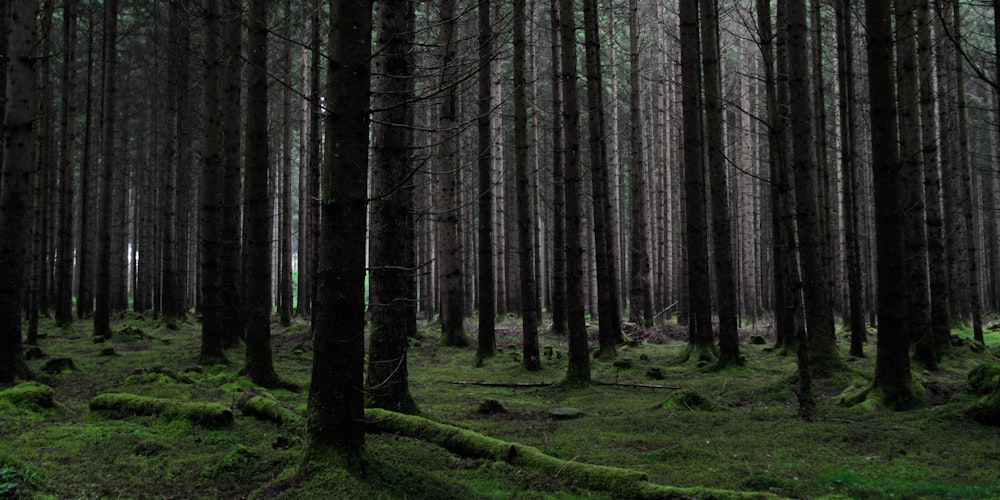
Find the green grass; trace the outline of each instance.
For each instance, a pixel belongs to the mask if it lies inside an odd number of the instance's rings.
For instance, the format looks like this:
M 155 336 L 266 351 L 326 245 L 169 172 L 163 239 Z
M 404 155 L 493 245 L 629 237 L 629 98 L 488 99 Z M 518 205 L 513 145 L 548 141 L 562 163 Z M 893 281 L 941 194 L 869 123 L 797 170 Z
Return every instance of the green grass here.
M 683 391 L 619 386 L 509 388 L 452 384 L 456 381 L 559 382 L 566 370 L 566 339 L 543 335 L 541 343 L 564 355 L 543 358 L 542 371 L 526 373 L 514 356 L 520 345 L 517 318 L 502 318 L 497 332 L 501 354 L 476 368 L 475 349 L 443 348 L 437 340 L 436 325 L 423 325 L 410 350 L 411 391 L 424 417 L 511 442 L 524 444 L 566 461 L 626 468 L 647 474 L 651 483 L 681 487 L 706 487 L 800 498 L 997 498 L 1000 494 L 1000 461 L 996 428 L 982 426 L 961 415 L 976 399 L 959 393 L 970 369 L 997 358 L 963 345 L 935 373 L 914 368 L 914 377 L 932 390 L 936 406 L 906 413 L 843 407 L 837 403 L 845 389 L 866 387 L 874 370 L 874 346 L 866 346 L 866 359 L 848 358 L 846 341 L 840 344 L 846 371 L 816 384 L 819 406 L 815 422 L 797 419 L 793 384 L 794 358 L 769 353 L 766 346 L 740 345 L 748 361 L 744 367 L 710 373 L 675 361 L 686 343 L 621 347 L 616 360 L 593 361 L 593 379 L 604 382 L 660 384 L 699 394 L 709 405 L 693 404 L 691 397 L 671 398 Z M 128 314 L 112 326 L 117 335 L 103 344 L 93 342 L 90 322 L 78 322 L 62 330 L 43 317 L 41 347 L 49 357 L 72 357 L 78 370 L 40 379 L 52 389 L 60 410 L 29 408 L 0 397 L 0 498 L 136 498 L 158 491 L 177 498 L 233 498 L 250 496 L 300 498 L 613 498 L 613 492 L 588 490 L 564 476 L 480 458 L 458 456 L 425 441 L 405 436 L 375 434 L 367 437 L 373 465 L 364 481 L 328 467 L 305 483 L 296 479 L 304 445 L 301 427 L 261 420 L 236 412 L 236 402 L 253 384 L 238 373 L 242 351 L 226 352 L 233 365 L 198 368 L 199 325 L 189 318 L 177 332 L 164 329 L 149 315 Z M 116 418 L 87 409 L 96 394 L 121 392 L 185 402 L 214 402 L 233 409 L 237 417 L 230 428 L 205 428 L 187 420 L 153 416 Z M 275 366 L 282 377 L 307 388 L 312 357 L 308 326 L 297 319 L 287 329 L 272 324 Z M 286 410 L 304 416 L 307 394 L 278 389 L 265 392 Z M 583 410 L 584 418 L 564 421 L 548 419 L 548 410 L 565 405 Z M 486 398 L 500 401 L 508 412 L 487 417 L 475 411 Z M 657 367 L 667 378 L 658 381 L 645 378 L 648 369 Z M 118 356 L 101 356 L 105 347 L 114 347 Z M 36 371 L 45 360 L 28 362 Z

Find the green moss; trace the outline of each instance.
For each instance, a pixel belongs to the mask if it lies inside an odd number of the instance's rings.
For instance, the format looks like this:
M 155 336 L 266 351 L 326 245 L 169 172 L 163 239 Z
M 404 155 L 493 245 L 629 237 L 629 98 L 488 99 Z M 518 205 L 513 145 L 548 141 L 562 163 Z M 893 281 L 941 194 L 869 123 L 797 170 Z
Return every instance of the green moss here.
M 229 408 L 217 403 L 193 403 L 121 393 L 105 393 L 94 397 L 90 403 L 90 409 L 94 411 L 103 411 L 118 417 L 125 418 L 132 416 L 159 416 L 168 419 L 184 419 L 207 428 L 218 428 L 233 425 L 233 413 Z
M 995 385 L 992 393 L 982 398 L 967 410 L 966 414 L 971 418 L 982 424 L 987 425 L 1000 427 L 1000 385 Z
M 693 389 L 680 389 L 664 402 L 660 406 L 665 409 L 673 410 L 696 411 L 706 411 L 710 412 L 719 411 L 723 411 L 727 408 L 712 401 Z
M 237 408 L 245 414 L 252 417 L 277 423 L 294 429 L 300 431 L 304 430 L 305 423 L 303 418 L 285 407 L 277 400 L 265 394 L 244 394 L 237 402 Z
M 227 476 L 243 476 L 253 465 L 260 458 L 241 444 L 238 444 L 235 448 L 224 456 L 216 463 L 208 465 L 205 467 L 202 477 L 206 479 L 218 479 Z
M 969 371 L 967 378 L 968 382 L 964 388 L 964 391 L 981 396 L 991 394 L 1000 384 L 1000 366 L 992 363 L 983 363 Z
M 61 413 L 65 412 L 65 407 L 54 399 L 55 393 L 51 387 L 32 381 L 28 381 L 0 392 L 0 399 L 20 408 L 36 413 L 48 413 L 52 412 Z

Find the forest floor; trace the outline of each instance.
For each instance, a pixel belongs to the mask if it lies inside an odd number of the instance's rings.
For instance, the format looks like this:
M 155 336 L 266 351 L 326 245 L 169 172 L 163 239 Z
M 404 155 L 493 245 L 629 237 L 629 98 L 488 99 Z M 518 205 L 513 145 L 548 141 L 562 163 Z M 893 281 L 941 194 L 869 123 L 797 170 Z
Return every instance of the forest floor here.
M 709 495 L 722 498 L 742 492 L 798 498 L 1000 498 L 1000 428 L 981 425 L 963 415 L 977 398 L 964 392 L 968 372 L 981 364 L 999 362 L 1000 332 L 990 331 L 985 350 L 963 341 L 935 373 L 913 366 L 914 377 L 928 390 L 932 405 L 925 409 L 895 413 L 867 405 L 860 409 L 841 406 L 840 399 L 869 385 L 874 369 L 874 345 L 868 345 L 865 359 L 848 357 L 846 336 L 839 336 L 844 370 L 831 378 L 817 381 L 818 418 L 808 423 L 799 419 L 793 386 L 794 358 L 769 351 L 770 344 L 741 343 L 746 366 L 719 371 L 675 361 L 684 348 L 683 330 L 675 326 L 630 331 L 639 341 L 619 349 L 617 358 L 593 360 L 593 380 L 616 385 L 519 387 L 514 384 L 560 382 L 566 369 L 566 340 L 543 333 L 543 370 L 528 373 L 519 364 L 519 329 L 516 320 L 500 318 L 498 333 L 499 355 L 476 368 L 475 350 L 440 347 L 434 325 L 422 325 L 420 339 L 411 342 L 409 368 L 411 392 L 423 417 L 537 449 L 568 464 L 600 464 L 639 471 L 657 485 L 717 488 Z M 227 351 L 231 365 L 198 368 L 199 326 L 192 319 L 170 332 L 150 318 L 128 313 L 114 324 L 116 336 L 96 344 L 88 321 L 59 330 L 50 319 L 42 319 L 41 358 L 29 361 L 40 382 L 54 389 L 54 407 L 0 393 L 0 498 L 234 498 L 283 496 L 289 498 L 619 498 L 622 494 L 586 486 L 567 473 L 542 471 L 481 457 L 460 456 L 424 440 L 397 433 L 371 433 L 367 439 L 372 465 L 364 481 L 335 471 L 325 477 L 298 484 L 294 479 L 304 447 L 301 423 L 278 424 L 243 414 L 236 403 L 245 394 L 268 394 L 285 413 L 305 415 L 306 391 L 261 390 L 239 374 L 242 350 Z M 215 402 L 234 411 L 233 424 L 212 429 L 181 418 L 134 416 L 119 417 L 89 408 L 95 395 L 120 392 L 186 402 Z M 274 358 L 279 375 L 307 388 L 312 356 L 307 324 L 296 323 L 286 329 L 273 324 Z M 550 410 L 567 407 L 583 411 L 581 419 L 551 419 Z M 71 358 L 74 367 L 44 371 L 43 365 L 55 358 Z M 480 412 L 485 401 L 496 400 L 506 412 Z M 474 385 L 467 382 L 506 383 L 512 387 Z

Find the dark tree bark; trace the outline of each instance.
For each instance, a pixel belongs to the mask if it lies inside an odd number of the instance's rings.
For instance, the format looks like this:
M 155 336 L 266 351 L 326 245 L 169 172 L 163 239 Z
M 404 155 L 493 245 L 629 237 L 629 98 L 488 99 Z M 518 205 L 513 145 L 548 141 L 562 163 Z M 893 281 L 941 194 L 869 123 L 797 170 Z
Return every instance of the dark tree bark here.
M 919 83 L 917 71 L 916 34 L 913 0 L 895 0 L 896 52 L 897 68 L 900 174 L 905 264 L 907 304 L 907 328 L 911 342 L 916 345 L 916 360 L 926 368 L 932 370 L 938 368 L 931 329 L 931 309 L 929 285 L 927 237 L 924 186 L 924 169 L 926 164 L 920 146 L 921 119 L 919 105 Z
M 185 10 L 181 0 L 170 1 L 170 11 L 168 24 L 169 36 L 167 55 L 167 83 L 165 91 L 167 122 L 164 134 L 164 149 L 161 167 L 161 209 L 160 226 L 161 264 L 161 302 L 163 323 L 169 330 L 177 330 L 177 321 L 184 316 L 182 298 L 183 294 L 178 285 L 178 240 L 177 236 L 178 220 L 178 172 L 183 155 L 179 141 L 185 124 L 181 106 L 181 95 L 186 89 L 186 78 L 182 78 L 186 69 L 186 49 L 184 37 L 185 30 L 182 23 Z
M 535 275 L 534 219 L 536 215 L 531 189 L 532 185 L 528 162 L 528 129 L 526 65 L 526 29 L 525 0 L 514 0 L 513 26 L 514 32 L 514 120 L 515 165 L 517 178 L 517 187 L 519 266 L 521 290 L 521 309 L 523 336 L 523 361 L 526 369 L 533 371 L 541 369 L 538 336 L 538 327 L 539 305 Z
M 86 319 L 92 315 L 94 306 L 93 288 L 94 258 L 94 231 L 92 227 L 93 193 L 93 161 L 91 133 L 93 122 L 94 59 L 95 29 L 94 9 L 90 9 L 88 26 L 86 87 L 82 160 L 80 172 L 80 212 L 78 261 L 77 314 L 78 319 Z
M 568 368 L 565 380 L 567 384 L 588 385 L 591 379 L 590 363 L 584 309 L 584 264 L 583 260 L 581 199 L 582 173 L 580 168 L 579 111 L 577 76 L 576 13 L 573 0 L 559 0 L 559 22 L 561 67 L 562 113 L 564 128 L 564 148 L 565 230 L 567 321 L 569 340 Z
M 447 346 L 462 347 L 468 346 L 471 341 L 464 330 L 464 309 L 462 243 L 458 233 L 460 216 L 458 171 L 460 164 L 458 160 L 457 73 L 456 58 L 457 44 L 455 0 L 441 0 L 439 38 L 441 69 L 440 89 L 442 94 L 439 112 L 439 185 L 440 203 L 438 221 L 438 231 L 441 295 L 441 314 L 442 344 Z
M 37 24 L 38 2 L 25 0 L 12 0 L 9 5 L 11 10 L 8 53 L 10 65 L 6 72 L 6 96 L 9 100 L 3 115 L 4 130 L 2 177 L 0 183 L 0 268 L 6 270 L 0 282 L 0 384 L 9 384 L 31 376 L 22 352 L 22 291 L 25 285 L 30 225 L 25 223 L 28 218 L 31 199 L 31 173 L 35 166 L 35 140 L 33 128 L 37 98 L 36 94 Z
M 293 306 L 292 239 L 292 128 L 292 88 L 290 84 L 282 87 L 282 117 L 283 125 L 281 134 L 282 148 L 281 179 L 280 238 L 278 285 L 278 312 L 281 326 L 290 326 Z M 291 82 L 293 78 L 291 44 L 294 35 L 291 28 L 292 18 L 291 0 L 285 0 L 283 14 L 286 20 L 286 37 L 282 44 L 283 72 L 287 81 Z
M 220 23 L 221 7 L 220 0 L 206 0 L 202 63 L 203 70 L 202 81 L 202 108 L 204 137 L 202 142 L 201 209 L 201 291 L 200 304 L 203 319 L 199 364 L 226 363 L 220 317 L 223 298 L 221 294 L 222 278 L 220 266 L 221 246 L 222 207 L 220 201 L 223 189 L 223 170 L 221 126 L 222 114 L 220 90 L 221 38 L 222 33 Z
M 871 99 L 871 134 L 874 177 L 878 266 L 878 296 L 879 322 L 875 377 L 872 388 L 883 392 L 886 406 L 899 410 L 911 407 L 915 400 L 909 364 L 909 337 L 906 330 L 907 306 L 905 264 L 899 256 L 904 254 L 903 217 L 901 206 L 900 164 L 897 143 L 896 100 L 893 72 L 893 34 L 890 2 L 867 1 L 866 6 L 866 20 L 868 28 L 869 88 Z
M 112 266 L 112 240 L 113 182 L 115 162 L 115 116 L 116 82 L 115 70 L 117 58 L 116 51 L 118 0 L 108 0 L 104 5 L 104 62 L 102 74 L 103 87 L 102 134 L 102 154 L 98 224 L 97 273 L 96 307 L 93 332 L 95 336 L 109 337 L 111 333 L 110 323 Z
M 597 0 L 584 0 L 584 23 L 588 112 L 589 151 L 593 208 L 592 215 L 594 230 L 594 249 L 596 262 L 600 353 L 606 357 L 614 357 L 617 344 L 623 342 L 619 304 L 619 287 L 615 270 L 614 235 L 612 222 L 611 189 L 607 149 L 605 138 L 606 123 L 604 109 L 604 93 L 597 7 Z
M 680 2 L 679 11 L 681 54 L 681 83 L 682 87 L 684 187 L 686 202 L 686 213 L 688 274 L 687 278 L 690 296 L 689 303 L 689 349 L 684 355 L 685 360 L 693 356 L 700 361 L 713 361 L 714 357 L 709 277 L 708 234 L 706 215 L 705 173 L 703 155 L 701 101 L 700 44 L 697 2 Z
M 412 61 L 409 55 L 413 48 L 413 36 L 408 27 L 414 14 L 414 2 L 407 0 L 386 0 L 377 8 L 376 29 L 376 71 L 374 102 L 373 163 L 370 260 L 371 264 L 370 289 L 371 329 L 367 375 L 367 405 L 410 414 L 417 413 L 418 407 L 409 392 L 407 359 L 409 306 L 417 297 L 408 293 L 414 272 L 407 263 L 402 241 L 413 240 L 414 234 L 405 221 L 413 209 L 413 191 L 407 187 L 413 182 L 410 158 L 412 145 L 410 101 L 413 97 L 408 82 L 413 76 Z
M 321 82 L 321 59 L 323 55 L 321 51 L 321 0 L 314 0 L 314 13 L 311 21 L 310 52 L 310 85 L 311 93 L 309 101 L 310 115 L 309 128 L 311 132 L 309 147 L 309 162 L 307 184 L 309 210 L 307 220 L 309 237 L 307 241 L 308 249 L 305 264 L 307 270 L 304 274 L 308 276 L 309 284 L 306 297 L 300 295 L 299 302 L 315 315 L 314 303 L 317 289 L 318 251 L 320 211 L 319 195 L 322 158 L 322 140 L 324 132 L 321 128 L 322 105 L 321 100 L 322 93 Z
M 714 248 L 715 270 L 719 323 L 719 357 L 716 365 L 719 369 L 741 364 L 736 312 L 737 304 L 737 288 L 733 272 L 733 256 L 728 198 L 729 194 L 726 176 L 727 167 L 724 147 L 723 128 L 723 102 L 718 34 L 719 28 L 717 0 L 701 0 L 702 20 L 701 28 L 702 58 L 704 71 L 706 132 L 711 199 L 712 240 Z
M 267 86 L 268 75 L 267 38 L 268 0 L 252 0 L 248 16 L 249 25 L 247 42 L 248 68 L 245 174 L 246 248 L 246 290 L 243 315 L 246 326 L 246 373 L 255 384 L 265 387 L 276 387 L 280 381 L 273 365 L 271 345 L 270 319 L 271 311 L 271 245 L 272 241 L 271 220 L 271 203 L 269 194 L 270 164 L 267 111 L 268 107 Z
M 221 191 L 213 195 L 220 199 L 217 259 L 219 273 L 216 327 L 224 348 L 236 348 L 246 334 L 245 329 L 250 318 L 245 313 L 243 304 L 249 280 L 264 269 L 247 266 L 241 270 L 243 255 L 241 251 L 241 218 L 240 214 L 241 198 L 241 109 L 243 58 L 241 47 L 243 39 L 243 0 L 222 0 L 220 63 L 219 92 L 221 143 Z M 248 217 L 242 222 L 249 227 L 250 222 Z M 270 218 L 266 224 L 270 228 Z M 266 266 L 270 270 L 270 260 Z
M 918 25 L 918 61 L 920 74 L 921 146 L 924 161 L 926 212 L 931 302 L 931 325 L 936 355 L 939 359 L 951 348 L 950 312 L 948 286 L 948 272 L 945 248 L 940 167 L 938 159 L 938 137 L 936 103 L 937 97 L 934 87 L 934 56 L 932 51 L 933 41 L 931 31 L 929 0 L 917 0 L 916 17 Z
M 340 111 L 325 115 L 328 150 L 324 163 L 321 219 L 325 221 L 318 248 L 319 266 L 314 329 L 314 357 L 308 407 L 306 464 L 311 459 L 328 459 L 356 471 L 364 470 L 364 444 L 363 391 L 365 306 L 364 287 L 367 183 L 372 10 L 372 0 L 336 0 L 329 3 L 331 16 L 327 96 L 327 105 Z
M 630 144 L 629 189 L 631 243 L 629 247 L 630 277 L 630 321 L 646 325 L 651 322 L 653 314 L 652 307 L 653 297 L 652 293 L 646 199 L 646 179 L 645 164 L 643 160 L 643 139 L 641 105 L 640 64 L 640 34 L 638 0 L 630 0 L 629 8 L 630 72 Z
M 493 180 L 493 125 L 491 68 L 493 64 L 493 37 L 490 10 L 491 0 L 478 0 L 478 50 L 479 64 L 478 87 L 478 116 L 477 120 L 478 142 L 478 188 L 477 192 L 478 210 L 478 235 L 479 239 L 478 256 L 477 298 L 479 305 L 479 313 L 477 359 L 479 360 L 496 355 L 495 320 L 497 310 L 494 268 L 493 243 L 494 237 L 493 225 L 494 205 L 492 184 Z M 499 278 L 503 282 L 505 277 L 500 272 Z M 502 262 L 503 254 L 497 259 Z
M 76 114 L 77 110 L 76 89 L 77 84 L 76 71 L 76 40 L 77 0 L 66 0 L 64 4 L 63 21 L 63 53 L 62 86 L 63 104 L 61 112 L 61 143 L 59 176 L 60 196 L 60 203 L 57 262 L 57 284 L 55 288 L 55 318 L 57 323 L 65 328 L 73 321 L 72 298 L 73 262 L 73 209 L 74 181 L 73 176 L 76 148 Z
M 861 258 L 858 232 L 859 222 L 859 214 L 858 200 L 860 193 L 858 179 L 857 123 L 855 106 L 856 96 L 854 73 L 854 55 L 851 7 L 850 0 L 835 0 L 835 9 L 837 24 L 838 81 L 839 101 L 841 162 L 844 189 L 842 208 L 844 223 L 844 251 L 847 270 L 848 292 L 848 313 L 851 336 L 850 355 L 857 357 L 863 357 L 863 345 L 867 340 L 862 301 Z
M 550 12 L 551 27 L 552 93 L 552 134 L 553 204 L 552 283 L 551 300 L 552 330 L 555 335 L 564 335 L 568 333 L 567 293 L 566 288 L 566 235 L 564 166 L 565 168 L 565 149 L 563 115 L 563 103 L 560 24 L 560 2 L 552 0 Z

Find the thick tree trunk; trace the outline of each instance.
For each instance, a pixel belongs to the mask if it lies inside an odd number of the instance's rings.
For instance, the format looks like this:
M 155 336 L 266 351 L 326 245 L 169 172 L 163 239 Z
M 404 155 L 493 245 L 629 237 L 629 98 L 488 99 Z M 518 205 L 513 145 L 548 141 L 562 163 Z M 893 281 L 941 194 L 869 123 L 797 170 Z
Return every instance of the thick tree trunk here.
M 0 192 L 0 267 L 6 271 L 0 282 L 0 384 L 12 384 L 19 380 L 29 378 L 31 374 L 25 362 L 22 347 L 22 291 L 25 285 L 30 225 L 25 223 L 28 218 L 31 199 L 31 173 L 35 166 L 35 140 L 33 128 L 37 98 L 36 94 L 37 24 L 38 2 L 25 0 L 12 0 L 9 6 L 11 10 L 9 38 L 9 65 L 4 83 L 9 101 L 4 111 L 3 120 L 4 125 L 3 164 Z
M 567 293 L 566 286 L 566 255 L 565 182 L 565 142 L 564 138 L 562 72 L 560 25 L 560 2 L 552 1 L 550 13 L 551 24 L 552 96 L 552 135 L 553 203 L 552 286 L 551 296 L 552 330 L 555 335 L 565 335 L 568 331 Z
M 224 0 L 222 5 L 220 71 L 219 81 L 220 105 L 222 191 L 215 196 L 221 197 L 218 256 L 219 294 L 217 321 L 218 330 L 225 348 L 236 348 L 246 334 L 245 329 L 248 318 L 244 313 L 245 287 L 253 275 L 263 272 L 263 269 L 247 266 L 241 269 L 245 249 L 241 249 L 241 228 L 249 225 L 249 219 L 241 221 L 240 207 L 242 202 L 241 169 L 241 109 L 243 57 L 241 51 L 243 39 L 243 0 Z
M 906 330 L 907 301 L 905 263 L 899 256 L 904 254 L 903 215 L 901 201 L 902 187 L 898 177 L 900 165 L 897 147 L 896 101 L 893 72 L 893 34 L 890 2 L 866 2 L 866 20 L 868 28 L 869 88 L 872 104 L 871 111 L 872 155 L 874 176 L 878 261 L 878 299 L 879 317 L 878 340 L 874 388 L 884 393 L 886 406 L 896 409 L 905 409 L 913 405 L 914 397 L 909 362 L 909 337 Z
M 370 259 L 371 263 L 370 292 L 371 333 L 369 345 L 367 377 L 367 405 L 410 414 L 417 413 L 418 407 L 409 392 L 407 360 L 409 305 L 417 298 L 406 293 L 414 272 L 406 263 L 405 248 L 400 242 L 413 239 L 414 235 L 405 222 L 414 209 L 412 191 L 405 186 L 412 183 L 410 157 L 412 149 L 410 128 L 413 115 L 410 109 L 412 96 L 407 82 L 414 76 L 409 53 L 413 48 L 412 31 L 407 29 L 415 10 L 411 0 L 386 0 L 377 11 L 375 71 L 377 75 L 374 102 L 373 159 Z
M 477 359 L 481 360 L 496 355 L 495 323 L 498 303 L 495 285 L 506 281 L 502 273 L 495 277 L 493 261 L 494 216 L 493 170 L 494 154 L 493 119 L 492 71 L 486 71 L 494 65 L 490 0 L 478 0 L 478 20 L 479 24 L 478 47 L 479 67 L 478 84 L 477 151 L 478 179 L 477 200 L 479 213 L 478 224 L 478 262 L 477 297 L 479 308 Z M 502 249 L 497 259 L 502 265 L 503 255 Z
M 643 134 L 641 108 L 640 61 L 640 33 L 638 0 L 630 0 L 629 9 L 630 29 L 629 33 L 630 45 L 629 59 L 630 65 L 630 148 L 629 181 L 630 224 L 631 239 L 629 260 L 630 302 L 630 321 L 646 325 L 652 321 L 652 294 L 646 200 L 647 190 L 645 166 L 643 159 Z
M 339 0 L 330 2 L 330 25 L 329 56 L 340 63 L 328 65 L 327 104 L 340 112 L 325 115 L 328 150 L 324 163 L 321 220 L 329 222 L 323 225 L 318 247 L 319 267 L 314 330 L 314 358 L 308 404 L 306 465 L 312 459 L 324 459 L 324 467 L 338 463 L 358 472 L 365 468 L 363 375 L 364 361 L 365 300 L 364 293 L 367 183 L 372 12 L 372 0 Z

